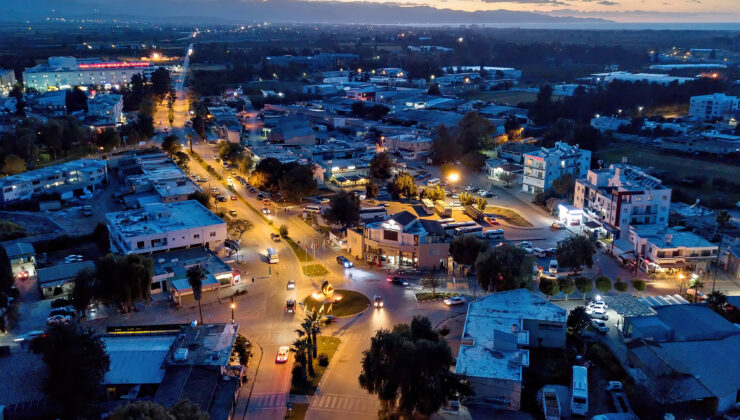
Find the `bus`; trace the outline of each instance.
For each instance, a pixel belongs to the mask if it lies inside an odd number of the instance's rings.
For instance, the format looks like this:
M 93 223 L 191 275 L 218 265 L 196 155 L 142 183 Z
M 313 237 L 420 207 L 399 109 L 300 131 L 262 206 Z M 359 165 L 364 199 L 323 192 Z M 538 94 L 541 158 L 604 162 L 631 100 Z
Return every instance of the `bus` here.
M 425 198 L 421 200 L 423 210 L 425 211 L 427 215 L 433 215 L 435 212 L 435 206 L 432 200 Z
M 451 222 L 443 224 L 442 226 L 447 236 L 451 236 L 455 233 L 456 229 L 464 227 L 478 226 L 476 222 L 472 221 L 463 221 L 459 222 Z
M 442 200 L 437 200 L 435 203 L 435 208 L 440 217 L 451 217 L 452 215 L 452 208 L 449 204 Z
M 274 264 L 279 262 L 278 254 L 276 250 L 273 248 L 268 248 L 267 251 L 267 256 L 269 264 Z
M 575 415 L 580 415 L 585 416 L 588 411 L 588 377 L 587 368 L 582 366 L 573 366 L 572 384 L 571 412 Z
M 387 211 L 385 207 L 377 206 L 379 207 L 369 207 L 361 208 L 359 214 L 360 221 L 364 222 L 378 220 L 385 218 L 387 215 Z
M 317 205 L 308 205 L 304 208 L 303 212 L 305 213 L 320 214 L 321 212 L 321 207 Z
M 455 219 L 453 218 L 443 218 L 436 220 L 436 221 L 442 225 L 444 225 L 448 223 L 455 222 Z
M 440 179 L 438 178 L 433 178 L 429 180 L 426 183 L 427 186 L 430 187 L 437 185 L 439 185 L 440 181 Z
M 465 226 L 459 227 L 454 229 L 454 235 L 457 236 L 462 235 L 473 234 L 482 233 L 483 229 L 483 227 L 479 225 L 474 225 L 476 226 Z

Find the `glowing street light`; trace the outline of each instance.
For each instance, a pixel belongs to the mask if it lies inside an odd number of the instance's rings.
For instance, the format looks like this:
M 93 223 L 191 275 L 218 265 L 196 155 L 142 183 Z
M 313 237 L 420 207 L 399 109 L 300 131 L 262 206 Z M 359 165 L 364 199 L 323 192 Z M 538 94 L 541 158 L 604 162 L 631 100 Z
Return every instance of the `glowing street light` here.
M 448 181 L 454 183 L 458 182 L 460 178 L 460 175 L 457 173 L 452 173 L 447 176 Z
M 234 312 L 236 305 L 233 301 L 230 305 L 231 311 L 231 321 L 233 325 L 235 323 L 235 319 Z

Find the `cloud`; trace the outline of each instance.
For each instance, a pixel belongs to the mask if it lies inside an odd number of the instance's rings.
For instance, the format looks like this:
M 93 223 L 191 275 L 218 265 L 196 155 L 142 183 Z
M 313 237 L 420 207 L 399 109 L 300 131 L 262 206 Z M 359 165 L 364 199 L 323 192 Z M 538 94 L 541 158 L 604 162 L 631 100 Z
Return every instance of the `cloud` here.
M 482 0 L 483 2 L 488 3 L 509 3 L 532 4 L 556 5 L 564 6 L 569 4 L 559 0 Z
M 606 0 L 602 0 L 597 3 L 599 4 L 607 6 L 616 6 L 620 4 L 617 2 Z

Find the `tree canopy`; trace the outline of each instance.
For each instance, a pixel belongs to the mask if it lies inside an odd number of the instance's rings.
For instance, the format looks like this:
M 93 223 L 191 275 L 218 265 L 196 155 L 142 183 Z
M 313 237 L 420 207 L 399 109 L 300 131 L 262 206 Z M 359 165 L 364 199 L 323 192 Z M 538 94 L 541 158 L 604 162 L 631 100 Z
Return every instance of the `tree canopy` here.
M 595 251 L 595 246 L 593 240 L 586 236 L 581 235 L 570 237 L 558 243 L 556 250 L 556 256 L 559 265 L 565 267 L 576 267 L 585 265 L 589 268 L 593 266 L 593 255 Z
M 379 179 L 387 179 L 391 177 L 391 173 L 394 165 L 394 160 L 389 154 L 385 152 L 381 152 L 374 155 L 370 163 L 370 174 L 372 178 Z
M 451 371 L 453 357 L 447 341 L 433 328 L 428 318 L 416 316 L 410 324 L 397 324 L 391 331 L 383 329 L 377 331 L 371 342 L 370 348 L 363 352 L 362 369 L 359 379 L 361 387 L 371 393 L 377 395 L 381 402 L 380 418 L 412 418 L 415 412 L 428 417 L 457 395 L 470 395 L 472 391 L 465 379 Z
M 477 280 L 483 289 L 487 291 L 504 291 L 524 287 L 531 281 L 533 260 L 524 250 L 505 243 L 503 245 L 491 248 L 479 255 L 475 263 Z
M 416 196 L 417 192 L 417 187 L 414 179 L 409 173 L 403 172 L 396 175 L 392 182 L 388 183 L 388 192 L 395 198 L 402 196 L 409 198 Z
M 475 264 L 479 255 L 488 249 L 488 243 L 484 240 L 479 238 L 474 235 L 462 235 L 454 237 L 450 243 L 449 252 L 455 262 L 462 265 L 471 266 Z
M 346 191 L 341 191 L 330 198 L 330 206 L 324 213 L 323 218 L 332 223 L 340 224 L 342 227 L 346 227 L 353 223 L 359 221 L 360 201 L 356 195 Z

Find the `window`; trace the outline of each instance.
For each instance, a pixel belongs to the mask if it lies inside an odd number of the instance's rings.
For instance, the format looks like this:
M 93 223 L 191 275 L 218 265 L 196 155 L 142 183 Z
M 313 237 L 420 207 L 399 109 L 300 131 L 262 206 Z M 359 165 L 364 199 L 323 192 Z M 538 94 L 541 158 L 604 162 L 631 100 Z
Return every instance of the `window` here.
M 545 322 L 542 322 L 538 324 L 539 329 L 542 330 L 562 330 L 563 328 L 562 324 Z
M 637 196 L 636 199 L 636 201 L 642 201 L 642 197 L 641 196 Z
M 383 233 L 383 239 L 385 240 L 397 242 L 398 240 L 398 232 L 396 231 L 388 230 L 384 230 Z
M 216 232 L 210 232 L 210 235 L 208 236 L 212 237 L 216 237 Z
M 145 242 L 143 241 L 138 241 L 137 244 L 137 249 L 140 249 L 145 247 Z
M 200 238 L 200 234 L 194 234 L 193 237 L 194 239 L 198 239 Z

